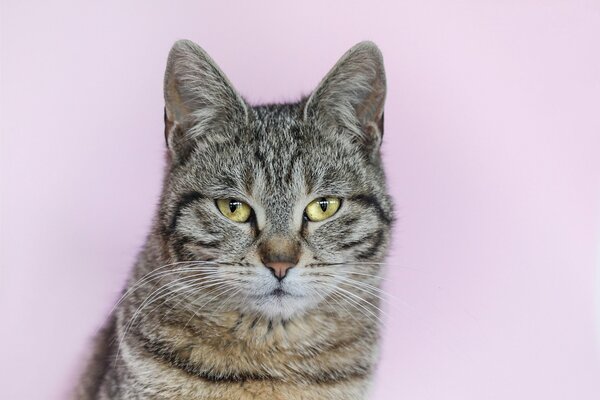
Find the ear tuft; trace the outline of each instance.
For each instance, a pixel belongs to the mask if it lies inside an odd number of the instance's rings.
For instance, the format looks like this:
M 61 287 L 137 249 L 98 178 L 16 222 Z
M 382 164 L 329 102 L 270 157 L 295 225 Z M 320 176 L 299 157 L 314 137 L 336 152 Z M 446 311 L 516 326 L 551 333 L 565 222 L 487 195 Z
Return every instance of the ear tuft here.
M 340 128 L 352 134 L 355 138 L 370 144 L 377 144 L 377 149 L 383 134 L 383 114 L 386 91 L 386 81 L 382 54 L 378 48 L 373 42 L 366 41 L 357 44 L 344 54 L 322 81 L 308 99 L 304 111 L 305 119 L 313 117 L 317 118 L 336 130 Z

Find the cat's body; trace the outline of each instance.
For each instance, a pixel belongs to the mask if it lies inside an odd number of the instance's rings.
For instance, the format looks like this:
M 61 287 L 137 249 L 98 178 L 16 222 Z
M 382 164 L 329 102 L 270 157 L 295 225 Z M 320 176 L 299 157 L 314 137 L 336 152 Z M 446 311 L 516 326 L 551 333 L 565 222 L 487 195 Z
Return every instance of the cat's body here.
M 167 142 L 169 149 L 169 162 L 159 211 L 145 246 L 138 259 L 124 297 L 96 341 L 96 350 L 75 397 L 79 399 L 364 399 L 377 357 L 379 291 L 381 267 L 388 243 L 392 212 L 379 156 L 385 87 L 381 55 L 373 44 L 361 43 L 347 53 L 310 97 L 294 104 L 249 107 L 237 94 L 209 57 L 192 42 L 180 41 L 172 49 L 165 80 Z M 321 200 L 317 208 L 309 209 L 313 199 Z M 229 201 L 223 210 L 219 198 Z

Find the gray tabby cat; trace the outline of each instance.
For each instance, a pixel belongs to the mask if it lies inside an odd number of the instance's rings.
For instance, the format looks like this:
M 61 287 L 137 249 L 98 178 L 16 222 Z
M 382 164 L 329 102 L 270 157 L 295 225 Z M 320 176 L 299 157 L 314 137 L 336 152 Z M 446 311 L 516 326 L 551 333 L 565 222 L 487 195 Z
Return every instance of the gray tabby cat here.
M 292 104 L 250 106 L 236 91 L 210 57 L 193 42 L 179 40 L 170 51 L 165 78 L 165 132 L 168 149 L 168 162 L 159 209 L 150 233 L 129 280 L 127 290 L 96 341 L 94 354 L 76 392 L 77 399 L 365 399 L 377 356 L 381 267 L 389 240 L 393 208 L 386 190 L 379 148 L 383 132 L 383 111 L 386 88 L 382 54 L 372 42 L 360 42 L 345 54 L 310 96 Z

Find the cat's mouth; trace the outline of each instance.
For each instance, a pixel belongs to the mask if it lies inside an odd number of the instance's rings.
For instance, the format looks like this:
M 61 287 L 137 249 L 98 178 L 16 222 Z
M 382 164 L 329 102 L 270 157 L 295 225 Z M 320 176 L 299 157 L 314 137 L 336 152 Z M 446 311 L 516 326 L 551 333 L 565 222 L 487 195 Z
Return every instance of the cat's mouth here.
M 267 298 L 274 298 L 278 299 L 289 298 L 298 298 L 303 297 L 303 296 L 296 294 L 290 292 L 281 287 L 277 287 L 271 291 L 260 295 L 256 294 L 252 296 L 259 299 L 264 300 Z
M 270 287 L 263 287 L 262 290 L 256 290 L 248 295 L 248 301 L 242 304 L 243 308 L 249 307 L 252 312 L 256 311 L 270 318 L 283 318 L 288 319 L 294 316 L 302 313 L 308 309 L 317 305 L 314 298 L 302 292 L 301 288 L 297 288 L 290 284 L 285 282 L 282 284 L 271 284 Z
M 281 288 L 275 288 L 270 294 L 269 292 L 269 296 L 280 297 L 289 296 L 287 295 L 291 296 L 291 294 L 283 289 Z

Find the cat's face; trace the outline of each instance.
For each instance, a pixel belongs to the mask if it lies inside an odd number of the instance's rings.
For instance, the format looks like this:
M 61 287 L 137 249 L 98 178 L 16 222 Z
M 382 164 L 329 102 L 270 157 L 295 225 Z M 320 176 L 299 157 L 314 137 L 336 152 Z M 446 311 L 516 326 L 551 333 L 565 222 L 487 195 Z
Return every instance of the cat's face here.
M 250 107 L 237 95 L 227 80 L 203 51 L 189 42 L 178 42 L 171 53 L 165 82 L 167 105 L 166 131 L 170 152 L 170 163 L 161 206 L 162 234 L 172 262 L 190 261 L 181 265 L 198 278 L 194 282 L 198 307 L 210 296 L 218 298 L 225 308 L 277 318 L 286 319 L 320 305 L 328 299 L 345 299 L 348 304 L 359 304 L 358 297 L 375 289 L 379 283 L 380 267 L 388 243 L 391 218 L 391 205 L 387 194 L 379 155 L 385 82 L 379 53 L 372 44 L 359 44 L 340 61 L 311 97 L 296 104 Z

